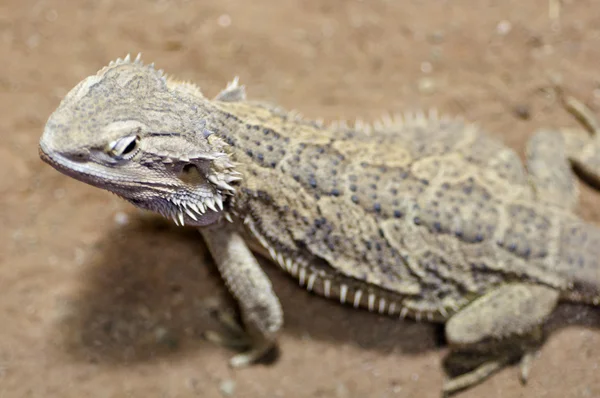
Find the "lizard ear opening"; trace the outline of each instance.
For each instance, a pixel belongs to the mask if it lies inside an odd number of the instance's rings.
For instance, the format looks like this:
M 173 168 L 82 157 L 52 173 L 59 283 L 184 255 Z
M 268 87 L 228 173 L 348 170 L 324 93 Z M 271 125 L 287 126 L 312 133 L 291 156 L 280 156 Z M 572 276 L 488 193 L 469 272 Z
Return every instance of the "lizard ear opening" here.
M 185 174 L 187 174 L 191 172 L 195 167 L 195 165 L 188 163 L 189 164 L 185 164 L 182 168 L 182 172 Z
M 181 172 L 179 173 L 179 177 L 184 183 L 192 185 L 206 184 L 207 180 L 205 176 L 201 173 L 197 165 L 193 163 L 187 163 L 181 168 Z

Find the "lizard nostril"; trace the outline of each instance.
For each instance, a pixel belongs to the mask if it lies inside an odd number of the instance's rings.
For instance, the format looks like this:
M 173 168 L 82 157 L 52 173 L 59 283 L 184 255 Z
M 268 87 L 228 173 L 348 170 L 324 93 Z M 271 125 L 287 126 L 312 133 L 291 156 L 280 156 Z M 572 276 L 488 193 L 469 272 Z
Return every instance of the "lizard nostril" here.
M 67 157 L 71 160 L 77 162 L 83 162 L 87 160 L 87 157 L 85 153 L 84 153 L 78 152 L 80 153 L 72 153 L 67 155 L 66 157 Z

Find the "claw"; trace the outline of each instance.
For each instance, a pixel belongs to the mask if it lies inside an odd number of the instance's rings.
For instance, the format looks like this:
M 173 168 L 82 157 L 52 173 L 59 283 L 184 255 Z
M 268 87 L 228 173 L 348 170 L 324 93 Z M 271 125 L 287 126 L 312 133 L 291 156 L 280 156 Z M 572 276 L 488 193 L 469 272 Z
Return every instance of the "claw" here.
M 585 126 L 587 130 L 598 137 L 600 134 L 600 125 L 596 117 L 592 111 L 582 102 L 571 96 L 566 96 L 568 97 L 563 98 L 563 103 L 566 109 Z
M 475 385 L 483 381 L 500 369 L 506 364 L 504 361 L 492 361 L 484 364 L 472 371 L 452 379 L 444 383 L 443 389 L 442 389 L 444 396 L 448 396 L 457 392 Z

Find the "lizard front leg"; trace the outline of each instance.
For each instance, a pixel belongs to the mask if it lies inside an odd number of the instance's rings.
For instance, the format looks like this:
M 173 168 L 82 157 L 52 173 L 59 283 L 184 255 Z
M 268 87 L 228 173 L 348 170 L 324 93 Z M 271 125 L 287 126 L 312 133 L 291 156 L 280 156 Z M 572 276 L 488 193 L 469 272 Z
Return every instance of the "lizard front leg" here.
M 526 382 L 531 356 L 535 350 L 532 345 L 537 349 L 543 337 L 539 332 L 544 322 L 555 307 L 560 293 L 556 290 L 545 286 L 516 283 L 501 286 L 477 299 L 450 318 L 446 325 L 446 338 L 454 350 L 474 348 L 486 359 L 472 370 L 448 381 L 443 388 L 444 394 L 450 394 L 479 383 L 504 366 L 516 359 L 521 359 L 521 380 Z M 487 351 L 491 347 L 496 347 Z
M 245 366 L 263 357 L 275 344 L 276 336 L 283 323 L 283 312 L 279 301 L 272 288 L 272 284 L 241 236 L 231 224 L 220 223 L 214 226 L 201 228 L 200 231 L 227 287 L 238 303 L 244 328 L 243 329 L 248 338 L 251 347 L 249 351 L 242 353 L 231 358 L 230 365 L 234 367 Z
M 528 142 L 526 152 L 528 172 L 537 197 L 540 201 L 554 204 L 572 211 L 577 202 L 578 196 L 578 188 L 571 167 L 575 166 L 578 172 L 584 176 L 597 187 L 600 187 L 600 125 L 589 108 L 573 97 L 563 96 L 559 89 L 559 95 L 565 108 L 577 118 L 585 127 L 589 134 L 579 129 L 546 129 L 536 132 Z

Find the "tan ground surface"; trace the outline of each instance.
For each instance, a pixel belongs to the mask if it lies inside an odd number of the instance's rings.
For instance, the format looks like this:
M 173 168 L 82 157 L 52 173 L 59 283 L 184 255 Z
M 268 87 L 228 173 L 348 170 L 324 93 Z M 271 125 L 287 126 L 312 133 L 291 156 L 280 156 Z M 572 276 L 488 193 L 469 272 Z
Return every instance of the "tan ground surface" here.
M 229 352 L 201 340 L 200 332 L 216 326 L 205 309 L 210 299 L 227 297 L 197 233 L 142 219 L 131 207 L 113 196 L 60 175 L 38 159 L 36 146 L 46 119 L 68 89 L 112 59 L 137 51 L 171 73 L 197 82 L 211 96 L 237 73 L 252 97 L 276 101 L 315 117 L 376 117 L 385 111 L 434 106 L 453 114 L 462 113 L 521 151 L 528 136 L 540 126 L 576 125 L 547 92 L 549 74 L 561 74 L 568 90 L 600 112 L 600 3 L 596 0 L 564 0 L 557 19 L 550 18 L 548 0 L 265 1 L 66 1 L 2 0 L 0 4 L 0 379 L 0 397 L 218 397 L 225 394 L 241 397 L 437 397 L 443 377 L 440 363 L 446 351 L 434 326 L 389 319 L 345 308 L 306 293 L 272 267 L 270 273 L 286 311 L 286 326 L 281 339 L 279 361 L 236 372 L 227 367 Z M 567 308 L 560 313 L 571 325 L 553 334 L 533 368 L 530 385 L 521 387 L 514 368 L 507 369 L 461 397 L 600 397 L 598 358 L 600 354 L 600 321 L 597 311 Z M 600 223 L 600 196 L 584 186 L 581 215 Z

